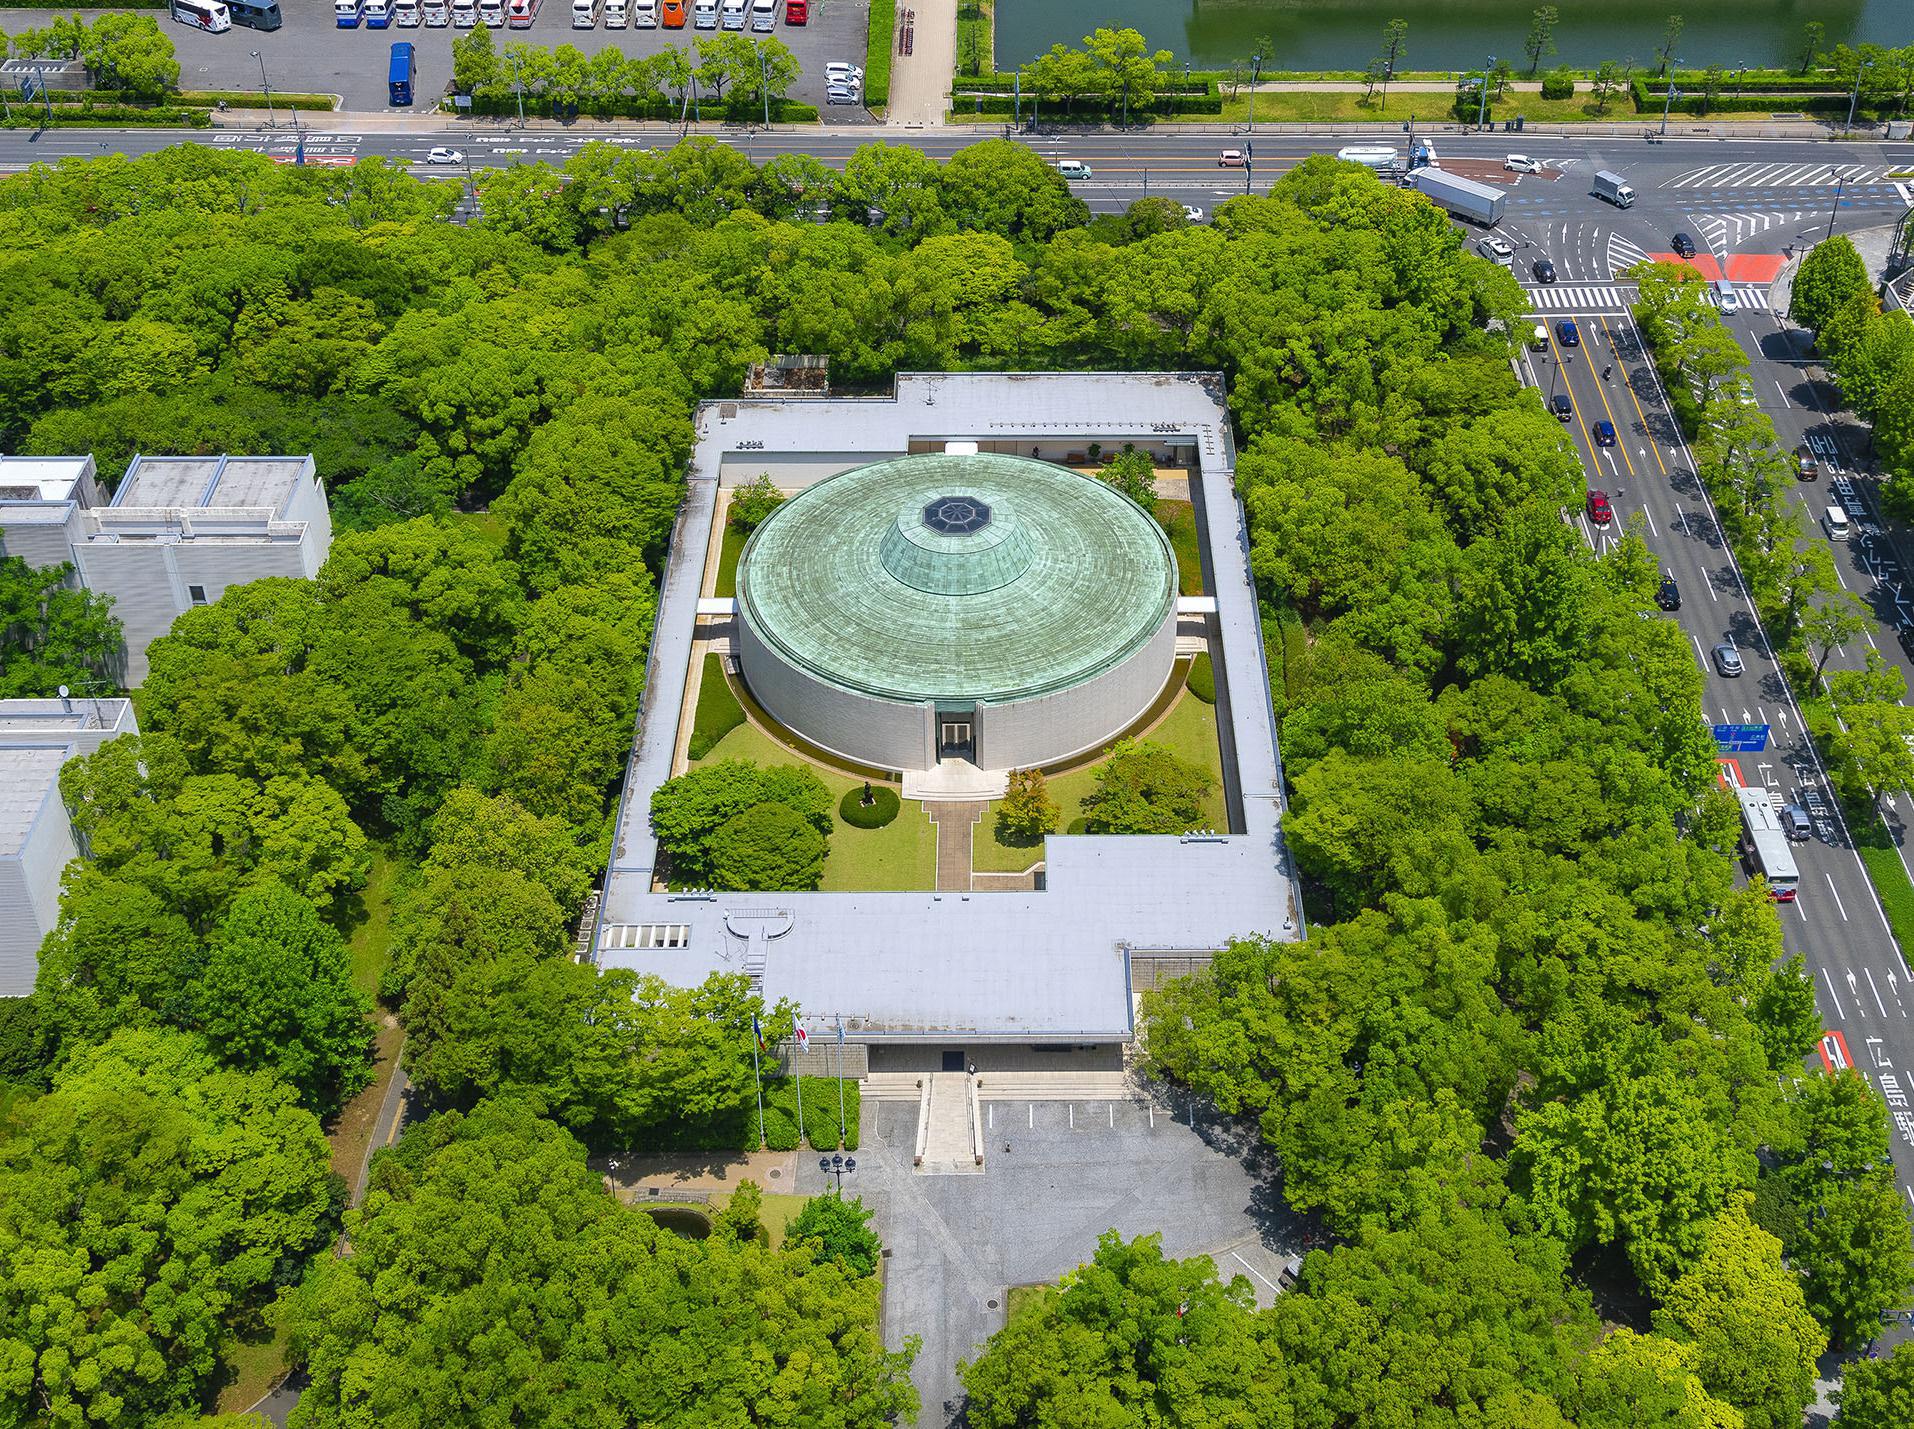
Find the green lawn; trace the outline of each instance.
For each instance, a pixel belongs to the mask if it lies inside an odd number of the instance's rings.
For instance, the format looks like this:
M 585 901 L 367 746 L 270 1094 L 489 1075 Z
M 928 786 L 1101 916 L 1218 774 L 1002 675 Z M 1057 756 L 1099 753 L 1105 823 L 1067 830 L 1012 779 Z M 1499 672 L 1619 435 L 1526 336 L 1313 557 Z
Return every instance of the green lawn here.
M 688 755 L 694 761 L 698 760 L 745 720 L 744 712 L 724 674 L 721 656 L 708 653 L 704 658 L 692 731 L 688 743 Z
M 714 577 L 713 597 L 725 599 L 736 598 L 736 573 L 739 560 L 748 538 L 747 533 L 742 532 L 727 521 L 723 530 L 719 561 Z
M 236 1338 L 225 1350 L 223 1362 L 228 1381 L 220 1391 L 216 1409 L 222 1414 L 237 1414 L 249 1409 L 267 1394 L 286 1373 L 290 1334 L 275 1306 L 267 1308 L 265 1325 L 253 1334 Z
M 1158 499 L 1154 515 L 1170 538 L 1179 569 L 1179 593 L 1185 596 L 1195 596 L 1204 594 L 1198 530 L 1192 501 Z
M 1206 825 L 1221 830 L 1227 827 L 1226 808 L 1222 793 L 1220 747 L 1216 731 L 1214 708 L 1185 691 L 1179 696 L 1167 717 L 1143 738 L 1164 745 L 1183 760 L 1209 772 L 1214 786 L 1203 808 Z M 983 872 L 1023 872 L 1042 858 L 1042 845 L 1019 846 L 1002 843 L 996 835 L 995 802 L 973 830 L 973 868 Z M 1060 811 L 1059 830 L 1064 832 L 1082 814 L 1082 801 L 1096 788 L 1096 765 L 1092 764 L 1049 779 L 1048 788 Z
M 811 764 L 832 795 L 833 823 L 821 886 L 825 891 L 887 891 L 931 889 L 935 883 L 935 830 L 919 802 L 905 801 L 897 818 L 883 828 L 863 831 L 843 822 L 835 813 L 835 805 L 845 792 L 862 786 L 861 780 Z M 717 743 L 700 763 L 737 757 L 759 764 L 807 763 L 802 758 L 777 743 L 756 726 L 747 722 L 739 725 Z
M 1361 88 L 1344 91 L 1260 91 L 1255 95 L 1254 118 L 1266 122 L 1343 122 L 1408 121 L 1411 117 L 1433 123 L 1450 120 L 1451 93 L 1395 93 L 1390 96 L 1384 113 L 1379 100 L 1365 103 Z M 1495 120 L 1519 117 L 1538 122 L 1580 123 L 1592 120 L 1640 124 L 1644 117 L 1635 113 L 1625 93 L 1614 96 L 1605 115 L 1596 113 L 1593 98 L 1584 90 L 1564 100 L 1543 100 L 1537 92 L 1511 92 L 1488 106 Z M 1250 96 L 1246 91 L 1234 99 L 1224 98 L 1221 123 L 1244 123 L 1250 115 Z M 1217 115 L 1189 115 L 1171 122 L 1219 123 Z
M 1005 1316 L 1007 1321 L 1029 1306 L 1039 1303 L 1048 1292 L 1056 1287 L 1049 1284 L 1012 1285 L 1007 1292 L 1005 1302 Z
M 383 848 L 375 847 L 365 886 L 359 891 L 360 915 L 347 941 L 353 981 L 363 991 L 376 998 L 380 979 L 389 961 L 391 934 L 391 901 L 400 866 Z

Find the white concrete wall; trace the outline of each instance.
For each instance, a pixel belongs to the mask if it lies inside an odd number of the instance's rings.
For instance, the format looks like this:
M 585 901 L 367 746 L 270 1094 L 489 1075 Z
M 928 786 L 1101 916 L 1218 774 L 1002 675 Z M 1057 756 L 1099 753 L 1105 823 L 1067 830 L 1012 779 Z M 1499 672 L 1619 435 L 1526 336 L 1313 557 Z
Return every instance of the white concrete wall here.
M 1176 623 L 1173 609 L 1147 642 L 1123 662 L 1088 682 L 1033 699 L 989 706 L 979 713 L 977 763 L 987 769 L 1026 768 L 1056 763 L 1087 751 L 1100 749 L 1147 709 L 1164 687 L 1174 664 Z
M 77 853 L 70 826 L 56 783 L 49 785 L 45 800 L 18 855 L 0 860 L 0 997 L 26 996 L 33 990 L 40 944 L 57 921 L 61 874 Z
M 736 626 L 740 670 L 753 696 L 767 712 L 807 740 L 850 761 L 895 770 L 923 769 L 929 706 L 882 700 L 849 692 L 815 678 L 791 664 L 759 637 L 749 618 L 740 618 Z

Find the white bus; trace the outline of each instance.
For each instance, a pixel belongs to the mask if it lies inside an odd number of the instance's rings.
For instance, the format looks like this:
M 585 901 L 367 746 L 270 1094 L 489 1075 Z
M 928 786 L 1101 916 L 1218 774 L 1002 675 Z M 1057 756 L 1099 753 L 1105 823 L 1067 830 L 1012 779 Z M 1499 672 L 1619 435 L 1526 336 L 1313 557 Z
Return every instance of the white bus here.
M 1799 875 L 1779 813 L 1766 788 L 1752 788 L 1741 783 L 1739 766 L 1734 760 L 1722 760 L 1723 781 L 1732 789 L 1741 808 L 1745 833 L 1743 851 L 1751 873 L 1759 873 L 1766 881 L 1770 896 L 1778 902 L 1794 902 L 1798 895 Z
M 170 17 L 175 21 L 206 32 L 219 33 L 231 30 L 232 24 L 229 10 L 221 0 L 171 0 Z

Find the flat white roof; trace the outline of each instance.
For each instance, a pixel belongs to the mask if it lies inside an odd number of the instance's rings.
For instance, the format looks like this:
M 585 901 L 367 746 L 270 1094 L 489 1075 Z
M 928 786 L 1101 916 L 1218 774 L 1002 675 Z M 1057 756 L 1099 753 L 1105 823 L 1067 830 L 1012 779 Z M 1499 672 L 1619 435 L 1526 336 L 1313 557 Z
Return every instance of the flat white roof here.
M 311 466 L 309 457 L 265 456 L 228 456 L 212 457 L 142 456 L 135 460 L 114 496 L 113 508 L 204 508 L 264 510 L 281 515 Z
M 65 501 L 71 499 L 74 487 L 86 474 L 91 461 L 89 457 L 50 457 L 0 456 L 0 487 L 31 487 L 38 493 L 33 499 L 45 501 Z
M 665 572 L 643 710 L 621 804 L 594 950 L 595 960 L 693 986 L 715 970 L 758 976 L 766 999 L 791 998 L 820 1031 L 840 1017 L 863 1040 L 957 1036 L 1014 1040 L 1115 1040 L 1132 1032 L 1131 949 L 1203 954 L 1243 935 L 1300 938 L 1304 924 L 1281 831 L 1281 774 L 1256 602 L 1247 567 L 1249 533 L 1233 485 L 1234 454 L 1220 378 L 1203 374 L 900 374 L 894 398 L 785 397 L 702 404 L 680 531 L 686 538 Z M 1213 597 L 1230 723 L 1219 732 L 1235 772 L 1244 832 L 1192 838 L 1052 836 L 1045 842 L 1045 887 L 1039 891 L 673 895 L 651 891 L 657 849 L 648 824 L 649 793 L 669 775 L 688 673 L 719 474 L 741 452 L 775 472 L 786 453 L 814 468 L 818 452 L 846 466 L 943 442 L 1074 444 L 1117 439 L 1176 442 L 1197 456 L 1194 476 L 1218 587 Z M 663 938 L 635 931 L 662 925 L 685 930 Z
M 33 824 L 51 798 L 57 798 L 58 773 L 70 753 L 65 746 L 0 748 L 0 858 L 17 857 L 22 851 Z

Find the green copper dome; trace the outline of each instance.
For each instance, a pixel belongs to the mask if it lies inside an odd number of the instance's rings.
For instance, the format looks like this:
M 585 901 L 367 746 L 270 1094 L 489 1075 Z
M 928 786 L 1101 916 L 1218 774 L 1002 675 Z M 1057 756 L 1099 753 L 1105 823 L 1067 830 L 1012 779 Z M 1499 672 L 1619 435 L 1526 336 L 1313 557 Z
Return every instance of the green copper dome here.
M 1162 528 L 1131 501 L 1102 482 L 1048 463 L 994 454 L 907 456 L 846 471 L 802 491 L 776 509 L 753 536 L 740 561 L 737 585 L 742 620 L 784 658 L 845 689 L 895 700 L 1014 700 L 1073 685 L 1111 667 L 1147 643 L 1172 613 L 1178 586 L 1174 556 Z

